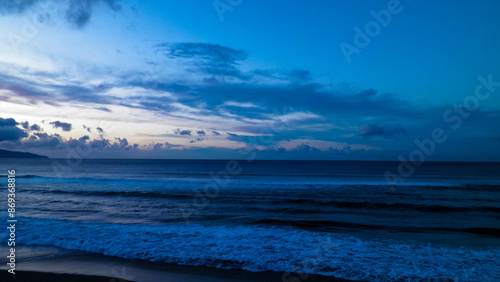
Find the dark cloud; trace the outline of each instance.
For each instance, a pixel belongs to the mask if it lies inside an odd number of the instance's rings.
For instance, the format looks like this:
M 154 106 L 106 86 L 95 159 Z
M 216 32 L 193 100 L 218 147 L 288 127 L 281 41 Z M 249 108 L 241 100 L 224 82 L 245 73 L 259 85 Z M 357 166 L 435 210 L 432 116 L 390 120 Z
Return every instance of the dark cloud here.
M 206 140 L 204 138 L 200 137 L 199 137 L 195 139 L 190 141 L 189 143 L 195 143 L 200 142 Z
M 125 138 L 116 138 L 114 139 L 117 141 L 110 145 L 110 149 L 130 150 L 131 150 L 135 147 L 130 145 L 129 146 L 128 140 Z
M 71 138 L 65 143 L 70 147 L 76 147 L 85 145 L 90 139 L 90 137 L 86 135 L 79 138 L 80 139 L 75 139 Z
M 115 0 L 70 0 L 69 5 L 66 11 L 65 16 L 67 22 L 77 28 L 83 28 L 90 20 L 92 16 L 93 10 L 97 4 L 101 3 L 105 3 L 110 8 L 115 11 L 120 10 L 120 7 Z
M 201 43 L 195 43 L 186 42 L 182 43 L 172 43 L 161 44 L 157 46 L 160 48 L 167 48 L 167 55 L 172 57 L 195 58 L 201 58 L 217 63 L 235 64 L 238 60 L 239 61 L 243 60 L 247 58 L 247 53 L 242 50 L 237 50 L 232 48 L 219 45 L 215 44 Z
M 2 0 L 0 3 L 0 13 L 5 14 L 21 14 L 32 8 L 37 7 L 37 3 L 52 5 L 43 7 L 46 12 L 53 12 L 55 5 L 62 6 L 62 9 L 65 10 L 65 20 L 71 25 L 77 28 L 82 28 L 89 22 L 96 5 L 103 3 L 108 7 L 114 11 L 119 11 L 121 8 L 117 0 L 79 0 L 57 1 L 45 0 L 47 1 L 31 0 Z
M 302 143 L 302 144 L 297 146 L 294 150 L 300 153 L 308 153 L 316 151 L 322 151 L 314 147 L 312 147 L 308 144 Z
M 52 148 L 56 147 L 64 142 L 62 138 L 59 134 L 56 134 L 50 135 L 46 133 L 35 133 L 32 135 L 24 141 L 15 145 L 18 147 L 24 148 L 28 148 L 47 147 Z
M 66 12 L 66 20 L 70 23 L 74 25 L 75 27 L 80 28 L 84 26 L 88 22 L 91 17 L 92 9 L 92 2 L 90 0 L 86 1 L 70 1 L 70 4 Z
M 236 134 L 230 133 L 226 133 L 228 134 L 227 140 L 233 141 L 242 142 L 246 143 L 250 145 L 258 145 L 262 146 L 262 145 L 266 146 L 271 145 L 272 142 L 266 142 L 266 138 L 259 138 L 259 136 L 238 135 Z
M 398 134 L 405 134 L 406 132 L 405 128 L 400 127 L 396 127 L 390 128 L 376 124 L 368 124 L 370 125 L 365 125 L 360 127 L 359 130 L 359 135 L 365 137 L 379 136 L 384 137 L 389 137 Z
M 153 145 L 153 150 L 157 151 L 155 150 L 160 150 L 163 146 L 165 144 L 161 143 L 157 143 Z
M 90 133 L 92 132 L 90 127 L 85 126 L 87 125 L 82 125 L 84 126 L 82 127 Z
M 312 74 L 308 71 L 306 70 L 302 70 L 296 69 L 298 70 L 294 70 L 289 73 L 290 77 L 295 79 L 298 80 L 309 80 L 311 75 Z
M 0 118 L 0 142 L 5 141 L 17 141 L 28 136 L 28 134 L 23 130 L 15 126 L 18 124 L 13 118 L 8 118 L 6 119 Z
M 206 140 L 205 138 L 206 134 L 206 132 L 202 130 L 198 130 L 200 131 L 196 131 L 196 132 L 199 137 L 195 139 L 190 141 L 189 143 L 195 143 L 200 142 Z
M 190 136 L 192 135 L 192 131 L 190 130 L 184 130 L 176 129 L 175 132 L 175 134 L 177 134 L 185 136 Z
M 146 150 L 160 151 L 161 150 L 171 150 L 169 149 L 184 147 L 181 145 L 177 145 L 171 144 L 167 142 L 163 142 L 165 143 L 151 143 L 145 146 L 143 149 Z
M 241 72 L 238 68 L 238 62 L 245 60 L 248 56 L 246 52 L 242 50 L 239 50 L 215 44 L 203 43 L 183 42 L 181 43 L 165 43 L 157 45 L 158 50 L 171 58 L 176 58 L 193 59 L 197 70 L 210 75 L 235 77 L 244 80 L 250 79 L 249 77 Z
M 40 79 L 32 79 L 15 77 L 4 74 L 0 74 L 0 89 L 8 90 L 12 92 L 17 96 L 22 97 L 28 100 L 27 104 L 32 105 L 40 102 L 57 107 L 59 102 L 78 102 L 89 103 L 110 104 L 114 102 L 119 103 L 119 101 L 115 101 L 112 97 L 100 95 L 90 87 L 86 87 L 79 85 L 64 85 L 47 83 L 45 79 L 53 79 L 58 78 L 58 74 L 44 73 L 37 73 L 36 76 Z M 50 88 L 50 91 L 45 90 Z
M 212 131 L 212 133 L 216 136 L 220 136 L 221 134 L 220 133 L 216 131 Z
M 40 131 L 41 129 L 41 127 L 39 126 L 40 125 L 34 124 L 30 126 L 30 130 L 35 131 Z
M 210 76 L 212 77 L 206 77 L 202 79 L 203 83 L 210 85 L 216 85 L 220 83 L 214 76 Z
M 72 124 L 58 121 L 54 121 L 56 122 L 52 122 L 49 124 L 53 125 L 54 128 L 60 128 L 64 131 L 71 131 L 72 129 Z
M 245 118 L 269 120 L 270 115 L 282 115 L 294 112 L 307 112 L 313 114 L 303 120 L 313 117 L 336 120 L 338 116 L 356 118 L 360 115 L 368 117 L 407 119 L 419 118 L 425 116 L 421 107 L 413 105 L 391 94 L 380 94 L 371 89 L 351 94 L 338 93 L 330 90 L 325 90 L 324 85 L 312 83 L 307 84 L 265 85 L 239 83 L 241 84 L 226 84 L 211 86 L 207 85 L 194 88 L 188 95 L 178 95 L 177 102 L 190 107 L 200 108 L 200 101 L 203 101 L 203 106 L 206 111 L 199 114 L 218 115 L 228 118 L 217 109 L 229 100 L 236 103 L 247 103 L 251 101 L 259 101 L 259 107 L 245 108 L 232 107 L 229 112 L 232 119 Z M 293 107 L 293 111 L 286 112 L 283 110 L 284 106 L 289 109 Z
M 21 128 L 28 129 L 29 129 L 29 122 L 28 121 L 24 122 L 20 123 L 20 125 L 23 127 Z
M 20 129 L 16 127 L 0 127 L 0 142 L 5 141 L 14 140 L 18 140 L 28 136 L 27 133 Z
M 111 141 L 107 139 L 92 139 L 87 135 L 81 137 L 77 139 L 71 138 L 65 140 L 60 134 L 50 134 L 37 132 L 22 140 L 11 139 L 0 144 L 3 148 L 10 149 L 18 149 L 27 150 L 31 149 L 50 150 L 46 152 L 58 153 L 58 150 L 63 152 L 67 150 L 67 147 L 72 147 L 91 148 L 95 150 L 122 151 L 127 151 L 134 150 L 138 148 L 137 144 L 130 145 L 126 138 L 115 138 L 115 141 Z M 2 130 L 0 130 L 0 139 L 2 135 Z
M 95 108 L 95 109 L 106 112 L 113 112 L 111 110 L 105 107 L 99 107 Z
M 0 1 L 0 13 L 9 14 L 17 13 L 19 14 L 24 12 L 30 8 L 39 1 L 37 0 L 4 0 Z
M 18 124 L 15 120 L 16 119 L 11 118 L 7 118 L 7 119 L 0 118 L 0 127 L 15 126 Z

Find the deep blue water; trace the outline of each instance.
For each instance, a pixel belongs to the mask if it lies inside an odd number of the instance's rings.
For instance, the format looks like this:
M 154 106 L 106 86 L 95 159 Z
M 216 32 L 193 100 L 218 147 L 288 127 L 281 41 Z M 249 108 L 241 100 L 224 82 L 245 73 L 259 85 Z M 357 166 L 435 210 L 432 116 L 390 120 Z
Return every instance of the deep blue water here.
M 385 162 L 243 161 L 238 162 L 197 160 L 86 160 L 72 167 L 66 166 L 66 160 L 4 159 L 0 166 L 0 175 L 6 175 L 8 169 L 16 169 L 19 229 L 17 233 L 19 242 L 30 245 L 45 245 L 104 254 L 127 258 L 195 265 L 245 269 L 254 271 L 269 270 L 313 273 L 369 281 L 436 279 L 462 281 L 496 281 L 500 279 L 500 164 L 484 163 L 426 163 L 403 183 L 390 188 L 382 175 L 386 170 L 397 171 L 397 163 Z M 1 196 L 4 200 L 6 189 L 1 190 Z

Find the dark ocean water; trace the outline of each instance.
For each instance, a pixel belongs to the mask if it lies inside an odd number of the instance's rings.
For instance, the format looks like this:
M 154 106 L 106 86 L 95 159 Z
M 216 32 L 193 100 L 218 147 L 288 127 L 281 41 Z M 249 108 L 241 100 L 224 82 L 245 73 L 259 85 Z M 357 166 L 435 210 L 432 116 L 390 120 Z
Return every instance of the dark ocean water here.
M 17 169 L 18 243 L 30 245 L 42 245 L 150 261 L 242 269 L 257 271 L 267 270 L 314 273 L 352 279 L 375 281 L 399 280 L 500 281 L 500 164 L 484 163 L 426 163 L 404 182 L 392 188 L 386 184 L 383 174 L 386 170 L 397 171 L 397 163 L 382 162 L 239 161 L 228 165 L 228 161 L 132 160 L 88 160 L 69 168 L 64 160 L 8 160 L 2 160 L 0 169 L 6 184 L 7 169 Z M 6 189 L 2 189 L 0 197 L 6 199 Z M 2 243 L 7 239 L 6 231 L 2 236 Z

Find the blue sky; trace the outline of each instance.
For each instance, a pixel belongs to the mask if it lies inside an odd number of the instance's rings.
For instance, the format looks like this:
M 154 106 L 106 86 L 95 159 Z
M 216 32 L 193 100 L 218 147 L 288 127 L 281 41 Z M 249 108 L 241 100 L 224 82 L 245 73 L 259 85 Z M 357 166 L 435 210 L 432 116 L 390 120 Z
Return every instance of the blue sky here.
M 430 139 L 435 129 L 442 129 L 447 138 L 425 157 L 430 160 L 500 161 L 500 128 L 500 72 L 500 25 L 498 1 L 344 1 L 257 1 L 233 0 L 199 1 L 53 1 L 31 0 L 0 3 L 0 126 L 0 148 L 46 154 L 52 157 L 64 157 L 70 152 L 87 150 L 84 157 L 141 158 L 245 158 L 241 150 L 253 151 L 259 159 L 309 159 L 398 160 L 398 156 L 409 157 L 418 147 L 419 141 Z

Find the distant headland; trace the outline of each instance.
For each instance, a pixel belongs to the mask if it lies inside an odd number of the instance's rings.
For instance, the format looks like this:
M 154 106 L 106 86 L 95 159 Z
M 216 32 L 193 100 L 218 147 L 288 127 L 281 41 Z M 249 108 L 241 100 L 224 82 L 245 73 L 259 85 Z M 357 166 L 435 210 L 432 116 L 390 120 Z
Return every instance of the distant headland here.
M 0 148 L 0 158 L 48 158 L 47 156 L 39 155 L 31 153 L 23 152 L 12 151 L 2 150 Z

